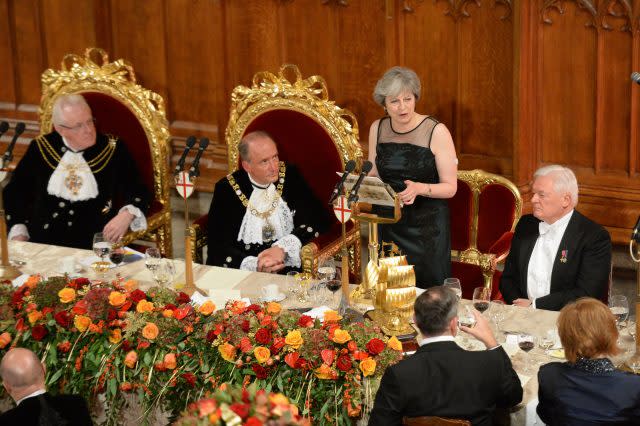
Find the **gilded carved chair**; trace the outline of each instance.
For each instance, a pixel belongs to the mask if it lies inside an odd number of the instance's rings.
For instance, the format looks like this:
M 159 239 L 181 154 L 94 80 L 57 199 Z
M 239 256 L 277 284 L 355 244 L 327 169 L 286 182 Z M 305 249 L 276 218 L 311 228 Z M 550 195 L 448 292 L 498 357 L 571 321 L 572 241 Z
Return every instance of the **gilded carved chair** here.
M 464 298 L 471 298 L 475 287 L 484 286 L 492 289 L 492 299 L 502 299 L 498 286 L 501 273 L 497 268 L 497 264 L 504 261 L 509 252 L 514 229 L 522 213 L 522 199 L 518 189 L 513 183 L 504 177 L 480 170 L 465 171 L 461 169 L 458 173 L 458 187 L 456 195 L 449 202 L 451 221 L 452 275 L 460 279 Z
M 41 75 L 42 91 L 41 105 L 39 109 L 41 133 L 49 133 L 52 129 L 52 109 L 56 98 L 62 95 L 78 93 L 84 96 L 92 110 L 98 132 L 116 135 L 125 143 L 150 191 L 154 196 L 147 214 L 148 227 L 146 231 L 128 232 L 123 239 L 125 244 L 138 240 L 155 241 L 166 256 L 172 256 L 170 195 L 169 191 L 169 136 L 168 125 L 165 115 L 164 101 L 161 96 L 138 85 L 132 65 L 122 59 L 110 63 L 107 52 L 98 48 L 87 48 L 83 56 L 68 54 L 63 59 L 60 70 L 48 69 Z
M 270 134 L 277 143 L 280 159 L 296 165 L 318 199 L 326 205 L 327 211 L 332 209 L 326 203 L 338 178 L 336 171 L 342 171 L 349 160 L 355 160 L 359 166 L 362 161 L 362 153 L 358 140 L 358 126 L 355 116 L 348 110 L 339 108 L 329 98 L 325 80 L 319 76 L 312 76 L 304 79 L 296 65 L 284 64 L 277 75 L 267 71 L 255 73 L 251 87 L 239 86 L 233 90 L 229 122 L 225 132 L 229 174 L 240 168 L 238 145 L 243 135 L 256 130 L 263 130 Z M 302 247 L 301 254 L 303 271 L 314 273 L 317 269 L 318 261 L 337 254 L 341 247 L 340 224 L 336 219 L 331 229 Z M 350 269 L 351 276 L 358 282 L 360 269 L 360 241 L 359 224 L 352 222 L 347 225 L 347 242 L 351 256 Z M 191 229 L 194 251 L 194 260 L 203 263 L 203 248 L 207 243 L 207 215 L 196 220 Z

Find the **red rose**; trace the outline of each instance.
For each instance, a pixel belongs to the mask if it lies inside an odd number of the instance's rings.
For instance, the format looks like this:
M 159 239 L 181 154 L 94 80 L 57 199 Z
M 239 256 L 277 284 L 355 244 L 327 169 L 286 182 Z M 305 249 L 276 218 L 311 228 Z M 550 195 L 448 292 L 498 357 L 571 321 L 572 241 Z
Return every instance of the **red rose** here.
M 73 280 L 67 285 L 75 289 L 79 289 L 89 284 L 90 280 L 87 278 L 78 278 Z
M 60 326 L 64 328 L 68 328 L 70 325 L 72 320 L 71 316 L 68 312 L 64 311 L 60 311 L 53 316 L 55 320 Z
M 347 347 L 350 352 L 355 352 L 353 351 L 357 350 L 357 345 L 354 340 L 350 340 L 347 345 Z
M 338 369 L 344 372 L 348 372 L 351 368 L 352 367 L 352 363 L 351 358 L 347 355 L 342 355 L 338 357 L 338 359 L 336 365 Z
M 67 340 L 64 340 L 66 341 L 57 344 L 57 348 L 59 352 L 65 353 L 69 352 L 69 351 L 71 347 L 71 343 Z
M 19 318 L 17 321 L 15 326 L 16 330 L 21 331 L 25 331 L 29 329 L 29 326 L 24 323 L 24 318 Z
M 246 426 L 263 426 L 263 425 L 262 421 L 261 421 L 255 417 L 252 416 L 251 418 L 250 416 L 244 424 Z
M 298 352 L 293 352 L 286 355 L 285 355 L 284 359 L 286 364 L 290 366 L 292 368 L 296 368 L 297 361 L 299 360 L 300 356 Z
M 138 302 L 147 298 L 147 297 L 146 293 L 138 289 L 137 289 L 130 293 L 129 297 L 133 302 L 137 304 Z
M 20 308 L 23 302 L 23 298 L 25 294 L 26 288 L 27 287 L 21 287 L 21 288 L 15 291 L 12 295 L 12 302 L 11 300 L 12 305 L 16 306 L 16 307 Z
M 51 307 L 45 307 L 42 309 L 42 313 L 44 317 L 45 316 L 49 313 L 53 312 L 55 310 Z
M 247 353 L 251 351 L 252 349 L 252 345 L 248 337 L 243 337 L 240 341 L 240 342 L 239 346 L 242 352 Z
M 267 344 L 271 343 L 272 338 L 272 334 L 271 331 L 265 328 L 261 328 L 259 329 L 258 329 L 255 335 L 255 340 L 259 343 L 263 345 L 267 345 Z
M 181 320 L 185 318 L 190 313 L 192 309 L 192 305 L 185 305 L 185 306 L 178 308 L 174 311 L 174 318 Z
M 145 349 L 149 347 L 150 346 L 150 342 L 145 340 L 146 341 L 140 341 L 137 347 L 139 349 Z
M 284 337 L 278 336 L 273 339 L 273 341 L 272 348 L 273 348 L 272 352 L 279 352 L 285 345 L 285 339 Z
M 385 348 L 385 343 L 381 340 L 377 338 L 373 338 L 366 344 L 366 348 L 370 354 L 375 355 L 376 355 L 382 352 Z
M 248 391 L 244 388 L 242 390 L 242 401 L 245 403 L 249 403 L 250 401 L 250 396 Z
M 266 379 L 267 377 L 267 373 L 266 369 L 258 364 L 254 364 L 253 363 L 252 368 L 258 379 Z
M 43 326 L 41 325 L 37 325 L 32 328 L 31 333 L 33 338 L 37 341 L 41 341 L 48 333 L 47 329 Z
M 123 340 L 121 344 L 121 349 L 125 352 L 129 352 L 132 348 L 131 343 L 127 340 Z
M 296 361 L 295 366 L 296 369 L 302 369 L 304 370 L 308 368 L 309 366 L 308 361 L 303 358 L 301 358 Z
M 312 326 L 314 321 L 311 317 L 306 315 L 302 315 L 299 319 L 298 322 L 298 326 L 303 327 L 310 327 Z
M 187 372 L 189 373 L 183 373 L 181 376 L 189 386 L 194 387 L 195 387 L 196 381 L 196 377 L 193 373 Z
M 119 309 L 121 312 L 125 312 L 129 310 L 131 307 L 133 302 L 131 300 L 127 300 Z
M 169 303 L 170 304 L 166 304 L 163 309 L 166 310 L 173 310 L 177 309 L 177 306 L 173 304 Z
M 85 300 L 81 300 L 76 303 L 72 309 L 72 312 L 77 315 L 83 315 L 88 312 L 87 311 L 88 304 Z
M 191 302 L 191 300 L 190 296 L 183 292 L 179 292 L 177 298 L 176 302 L 177 300 L 178 305 L 182 304 L 186 304 Z
M 206 340 L 209 342 L 213 342 L 216 338 L 217 337 L 216 334 L 214 330 L 212 330 L 208 332 L 206 336 Z
M 118 317 L 117 312 L 117 311 L 113 309 L 109 309 L 107 315 L 107 321 L 111 321 L 115 320 Z
M 247 320 L 243 320 L 241 327 L 244 332 L 248 332 L 250 328 L 250 322 Z

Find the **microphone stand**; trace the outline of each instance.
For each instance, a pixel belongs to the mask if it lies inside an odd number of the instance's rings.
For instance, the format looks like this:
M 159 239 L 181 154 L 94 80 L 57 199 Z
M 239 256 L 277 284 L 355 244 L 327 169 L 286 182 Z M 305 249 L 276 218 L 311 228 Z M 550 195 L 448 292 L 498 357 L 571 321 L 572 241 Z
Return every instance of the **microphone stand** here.
M 2 193 L 0 193 L 0 248 L 1 252 L 0 263 L 0 280 L 12 280 L 22 274 L 21 270 L 10 264 L 9 258 L 8 237 L 6 218 L 4 207 L 4 202 Z M 4 154 L 1 160 L 0 175 L 0 190 L 3 190 L 6 185 L 6 178 L 9 174 L 8 166 L 13 156 L 5 156 Z

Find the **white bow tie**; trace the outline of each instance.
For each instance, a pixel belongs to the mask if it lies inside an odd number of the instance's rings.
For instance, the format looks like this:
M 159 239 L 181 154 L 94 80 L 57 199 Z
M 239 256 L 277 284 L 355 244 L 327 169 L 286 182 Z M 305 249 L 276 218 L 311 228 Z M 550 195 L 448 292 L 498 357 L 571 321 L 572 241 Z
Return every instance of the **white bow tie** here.
M 542 221 L 540 222 L 539 223 L 539 233 L 541 236 L 544 235 L 552 229 L 552 225 L 545 223 L 547 222 Z

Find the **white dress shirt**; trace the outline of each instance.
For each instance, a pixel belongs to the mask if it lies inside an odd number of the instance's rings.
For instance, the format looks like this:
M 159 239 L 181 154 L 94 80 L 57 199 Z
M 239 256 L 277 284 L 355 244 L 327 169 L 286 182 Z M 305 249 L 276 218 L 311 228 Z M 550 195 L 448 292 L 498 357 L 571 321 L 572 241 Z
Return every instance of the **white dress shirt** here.
M 532 305 L 535 309 L 535 299 L 548 295 L 550 293 L 551 277 L 556 255 L 558 251 L 562 238 L 565 232 L 574 210 L 572 210 L 552 224 L 548 224 L 544 221 L 539 223 L 539 235 L 536 242 L 529 261 L 527 277 L 527 286 L 528 298 L 532 301 Z

